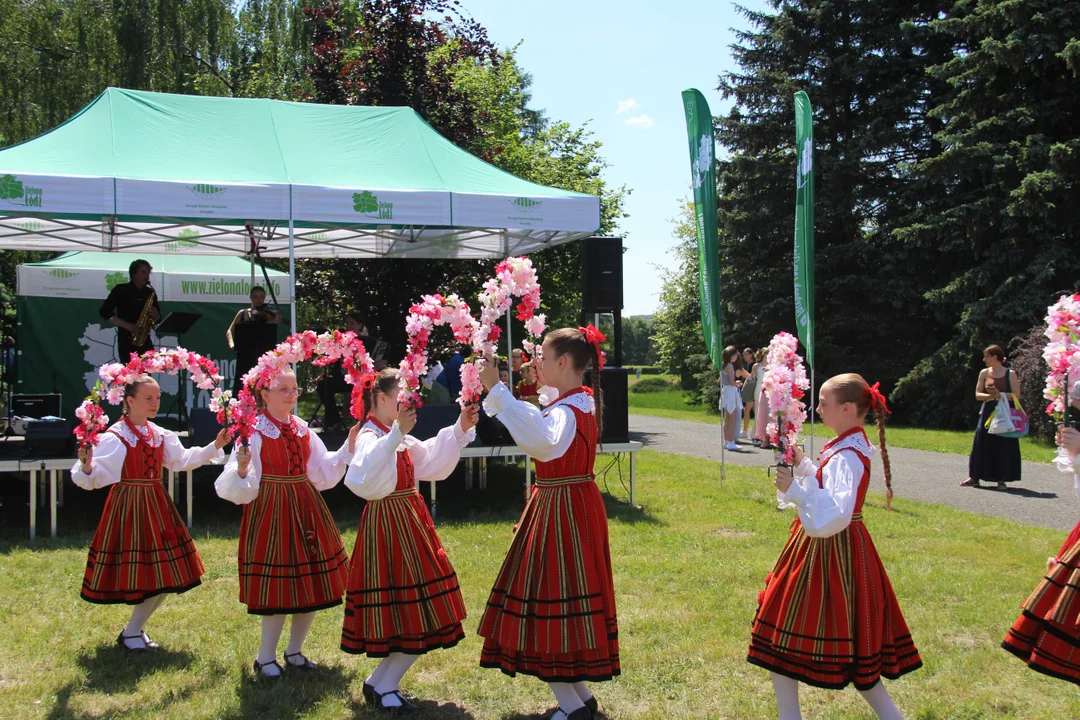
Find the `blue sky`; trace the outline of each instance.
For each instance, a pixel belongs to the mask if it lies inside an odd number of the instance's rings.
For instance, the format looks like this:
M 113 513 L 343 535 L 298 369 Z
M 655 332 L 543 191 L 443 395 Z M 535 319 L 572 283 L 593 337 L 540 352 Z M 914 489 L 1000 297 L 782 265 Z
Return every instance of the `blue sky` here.
M 656 308 L 661 283 L 655 266 L 670 264 L 671 224 L 679 199 L 690 195 L 690 168 L 680 92 L 694 86 L 704 93 L 715 115 L 727 107 L 716 90 L 718 75 L 735 68 L 728 47 L 733 41 L 732 27 L 747 28 L 746 20 L 730 2 L 683 0 L 668 2 L 561 0 L 462 0 L 463 8 L 488 29 L 492 41 L 505 48 L 523 41 L 517 55 L 522 68 L 533 75 L 533 107 L 545 109 L 549 118 L 581 125 L 586 123 L 603 145 L 602 154 L 610 164 L 605 177 L 611 186 L 625 185 L 633 191 L 625 204 L 630 215 L 619 228 L 625 239 L 624 316 L 652 313 Z M 752 9 L 765 9 L 765 0 L 746 0 L 741 4 Z

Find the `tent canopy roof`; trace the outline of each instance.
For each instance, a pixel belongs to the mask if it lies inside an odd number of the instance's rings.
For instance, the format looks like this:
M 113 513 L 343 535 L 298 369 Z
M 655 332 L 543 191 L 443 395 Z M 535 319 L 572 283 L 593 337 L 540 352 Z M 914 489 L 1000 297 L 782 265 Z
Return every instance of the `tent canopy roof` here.
M 67 122 L 37 138 L 0 151 L 0 247 L 60 250 L 62 241 L 81 243 L 84 250 L 119 250 L 187 238 L 199 254 L 235 254 L 249 250 L 245 224 L 260 229 L 264 255 L 287 252 L 283 229 L 291 221 L 299 230 L 295 244 L 299 256 L 383 256 L 494 257 L 584 237 L 599 229 L 599 198 L 527 182 L 486 163 L 444 139 L 411 108 L 338 106 L 268 100 L 176 95 L 109 88 Z
M 56 258 L 38 263 L 25 263 L 25 267 L 76 269 L 96 269 L 127 272 L 130 263 L 137 259 L 143 259 L 150 263 L 155 273 L 164 273 L 205 274 L 217 276 L 249 276 L 251 269 L 249 260 L 239 257 L 222 257 L 214 259 L 211 264 L 203 257 L 174 254 L 162 254 L 142 253 L 138 254 L 118 253 L 103 254 L 93 253 L 69 252 Z M 289 273 L 267 268 L 266 272 L 272 277 L 287 281 Z M 262 269 L 256 269 L 256 285 L 262 280 Z

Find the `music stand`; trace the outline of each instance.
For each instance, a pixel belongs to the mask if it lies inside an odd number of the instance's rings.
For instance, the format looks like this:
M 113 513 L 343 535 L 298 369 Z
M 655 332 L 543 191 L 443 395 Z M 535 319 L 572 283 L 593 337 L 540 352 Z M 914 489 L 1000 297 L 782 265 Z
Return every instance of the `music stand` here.
M 199 313 L 187 312 L 170 312 L 155 329 L 159 337 L 164 334 L 175 334 L 177 338 L 177 346 L 183 347 L 182 335 L 190 330 L 197 321 L 203 316 Z M 186 427 L 187 415 L 185 397 L 185 373 L 182 369 L 177 375 L 178 379 L 178 391 L 173 404 L 177 406 L 178 420 L 178 430 L 182 430 Z

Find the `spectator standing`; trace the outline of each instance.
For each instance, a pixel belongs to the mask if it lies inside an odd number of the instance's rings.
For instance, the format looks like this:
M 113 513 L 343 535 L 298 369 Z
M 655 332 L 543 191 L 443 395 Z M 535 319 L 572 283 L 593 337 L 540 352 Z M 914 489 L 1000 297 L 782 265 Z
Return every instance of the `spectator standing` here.
M 998 488 L 1005 488 L 1007 482 L 1017 482 L 1021 480 L 1021 458 L 1018 438 L 1003 437 L 989 433 L 988 424 L 1000 396 L 1016 398 L 1020 396 L 1020 381 L 1015 371 L 1007 367 L 1006 355 L 1000 346 L 992 345 L 984 350 L 983 359 L 987 367 L 980 372 L 976 387 L 975 396 L 982 406 L 969 460 L 969 478 L 960 485 L 979 487 L 981 481 L 996 482 Z
M 743 414 L 742 427 L 738 437 L 747 437 L 751 415 L 756 402 L 758 378 L 756 358 L 753 349 L 748 347 L 744 349 L 742 354 L 743 366 L 748 371 L 743 381 L 741 393 L 743 404 Z

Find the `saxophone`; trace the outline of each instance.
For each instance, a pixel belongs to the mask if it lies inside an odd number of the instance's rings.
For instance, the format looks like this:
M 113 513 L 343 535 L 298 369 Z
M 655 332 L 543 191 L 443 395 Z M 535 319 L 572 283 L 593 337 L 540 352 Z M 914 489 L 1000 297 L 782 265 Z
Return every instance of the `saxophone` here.
M 146 341 L 153 321 L 150 313 L 153 307 L 153 303 L 156 297 L 156 293 L 152 290 L 145 303 L 137 322 L 135 331 L 132 337 L 132 344 L 137 348 L 142 346 Z

